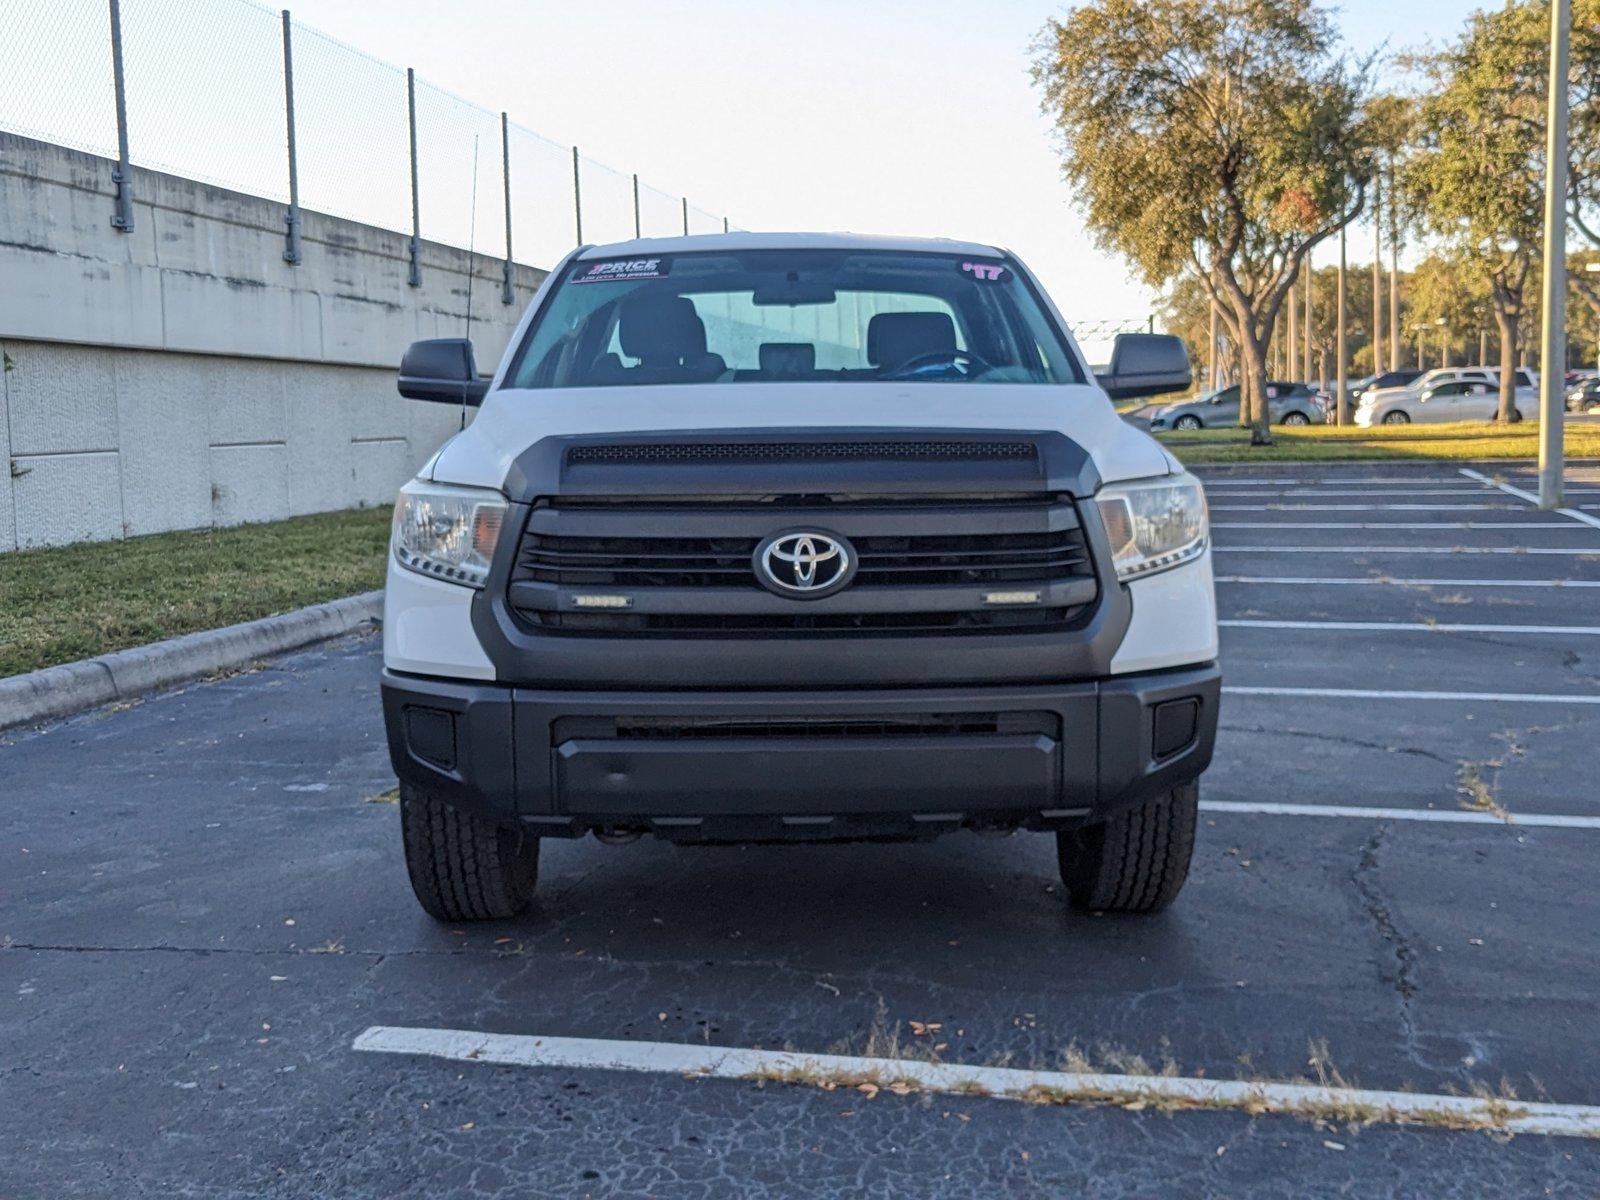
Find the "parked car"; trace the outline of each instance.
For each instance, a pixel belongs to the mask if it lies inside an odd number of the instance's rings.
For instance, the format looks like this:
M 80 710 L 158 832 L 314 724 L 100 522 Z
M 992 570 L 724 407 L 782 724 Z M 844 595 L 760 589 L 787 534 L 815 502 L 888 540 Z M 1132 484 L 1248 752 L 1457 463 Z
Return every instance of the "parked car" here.
M 1356 412 L 1355 424 L 1366 426 L 1381 424 L 1438 423 L 1495 419 L 1499 408 L 1498 369 L 1448 369 L 1458 373 L 1433 380 L 1428 378 L 1441 372 L 1430 372 L 1417 382 L 1426 385 L 1417 390 L 1406 388 L 1370 392 Z M 1538 395 L 1534 372 L 1520 368 L 1516 373 L 1514 402 L 1519 416 L 1525 420 L 1538 413 Z
M 383 703 L 407 871 L 421 907 L 441 921 L 512 917 L 532 899 L 542 839 L 591 834 L 617 844 L 646 834 L 682 842 L 919 839 L 958 829 L 1052 832 L 1066 895 L 1088 910 L 1157 911 L 1178 895 L 1197 828 L 1198 780 L 1213 755 L 1220 689 L 1215 601 L 1204 490 L 1160 444 L 1118 417 L 1111 401 L 1187 390 L 1192 376 L 1182 340 L 1156 334 L 1121 334 L 1105 377 L 1096 378 L 1033 275 L 1011 253 L 983 244 L 847 235 L 730 233 L 579 247 L 543 281 L 491 381 L 480 377 L 466 339 L 415 342 L 401 364 L 401 395 L 481 409 L 401 490 L 395 511 L 385 597 Z
M 1195 399 L 1164 406 L 1151 417 L 1151 430 L 1194 430 L 1205 428 L 1236 426 L 1239 422 L 1242 389 L 1236 384 L 1203 394 Z M 1269 421 L 1274 424 L 1304 425 L 1325 423 L 1326 415 L 1313 390 L 1306 384 L 1287 381 L 1272 381 L 1267 384 Z
M 1566 410 L 1575 413 L 1591 413 L 1600 412 L 1600 378 L 1592 377 L 1580 381 L 1566 393 Z
M 1407 426 L 1411 424 L 1442 424 L 1447 421 L 1492 421 L 1499 412 L 1499 372 L 1482 371 L 1477 378 L 1442 379 L 1414 394 L 1400 388 L 1388 395 L 1374 393 L 1372 403 L 1365 403 L 1354 413 L 1357 426 Z M 1530 381 L 1531 371 L 1518 370 L 1514 401 L 1518 416 L 1526 421 L 1539 413 L 1539 389 Z
M 1350 402 L 1355 405 L 1367 391 L 1377 389 L 1387 389 L 1407 386 L 1419 378 L 1424 372 L 1419 369 L 1399 369 L 1366 376 L 1349 386 Z

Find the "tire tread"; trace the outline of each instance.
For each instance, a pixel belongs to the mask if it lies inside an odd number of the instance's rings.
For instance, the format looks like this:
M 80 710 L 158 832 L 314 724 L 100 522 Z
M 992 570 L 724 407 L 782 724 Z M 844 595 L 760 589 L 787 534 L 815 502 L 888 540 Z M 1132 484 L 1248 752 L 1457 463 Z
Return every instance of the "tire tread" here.
M 1058 834 L 1058 859 L 1062 877 L 1075 906 L 1093 911 L 1152 913 L 1169 907 L 1183 887 L 1192 855 L 1197 822 L 1198 785 L 1192 782 L 1156 800 L 1118 814 L 1102 823 Z
M 400 785 L 402 831 L 408 875 L 418 901 L 429 914 L 442 921 L 491 920 L 515 916 L 528 906 L 537 880 L 538 840 L 462 811 L 408 784 Z

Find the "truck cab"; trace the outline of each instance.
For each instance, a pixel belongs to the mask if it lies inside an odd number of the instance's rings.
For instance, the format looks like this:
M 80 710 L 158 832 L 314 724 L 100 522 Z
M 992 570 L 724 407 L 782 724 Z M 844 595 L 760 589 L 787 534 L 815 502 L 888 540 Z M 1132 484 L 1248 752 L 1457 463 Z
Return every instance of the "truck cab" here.
M 541 840 L 594 834 L 613 843 L 648 835 L 689 842 L 927 838 L 958 831 L 1054 833 L 1069 897 L 1084 909 L 1156 911 L 1178 895 L 1194 838 L 1199 777 L 1212 757 L 1220 684 L 1207 511 L 1201 484 L 1155 441 L 1118 418 L 1109 399 L 1187 389 L 1190 369 L 1181 342 L 1159 335 L 1126 335 L 1098 380 L 1040 285 L 1014 255 L 986 244 L 847 235 L 734 233 L 579 247 L 548 275 L 489 381 L 477 376 L 469 342 L 446 339 L 414 344 L 401 367 L 401 395 L 479 407 L 398 497 L 385 598 L 383 701 L 410 878 L 422 907 L 442 921 L 512 917 L 533 898 Z

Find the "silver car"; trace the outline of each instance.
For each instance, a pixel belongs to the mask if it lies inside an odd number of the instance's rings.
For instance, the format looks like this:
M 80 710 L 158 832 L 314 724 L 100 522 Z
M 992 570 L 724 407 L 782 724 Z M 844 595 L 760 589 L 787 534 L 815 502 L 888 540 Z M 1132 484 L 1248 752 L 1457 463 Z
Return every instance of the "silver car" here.
M 1150 426 L 1152 431 L 1175 429 L 1184 430 L 1238 426 L 1241 403 L 1241 388 L 1236 384 L 1203 394 L 1193 399 L 1164 406 L 1152 415 Z M 1267 384 L 1269 421 L 1274 424 L 1304 425 L 1325 423 L 1327 414 L 1309 386 L 1301 383 L 1274 381 Z

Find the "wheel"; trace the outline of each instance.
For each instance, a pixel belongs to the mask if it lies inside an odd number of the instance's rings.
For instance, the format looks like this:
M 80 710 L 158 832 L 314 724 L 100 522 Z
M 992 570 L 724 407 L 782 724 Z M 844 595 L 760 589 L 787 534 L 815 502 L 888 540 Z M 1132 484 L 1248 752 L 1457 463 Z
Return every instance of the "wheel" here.
M 1178 416 L 1174 422 L 1174 429 L 1190 431 L 1202 429 L 1202 424 L 1198 417 L 1188 414 Z
M 1411 423 L 1411 419 L 1407 413 L 1402 410 L 1397 409 L 1385 413 L 1381 420 L 1381 424 L 1392 425 L 1401 425 Z
M 410 785 L 400 785 L 401 826 L 406 862 L 412 888 L 421 906 L 433 917 L 444 922 L 510 918 L 525 910 L 535 891 L 540 840 L 514 829 L 508 829 L 451 806 Z
M 1184 884 L 1192 853 L 1197 822 L 1199 786 L 1193 781 L 1156 800 L 1117 815 L 1104 822 L 1058 833 L 1058 864 L 1073 905 L 1091 911 L 1154 913 L 1173 903 Z
M 1311 423 L 1307 415 L 1301 412 L 1291 412 L 1284 417 L 1282 423 L 1287 426 L 1306 426 Z

